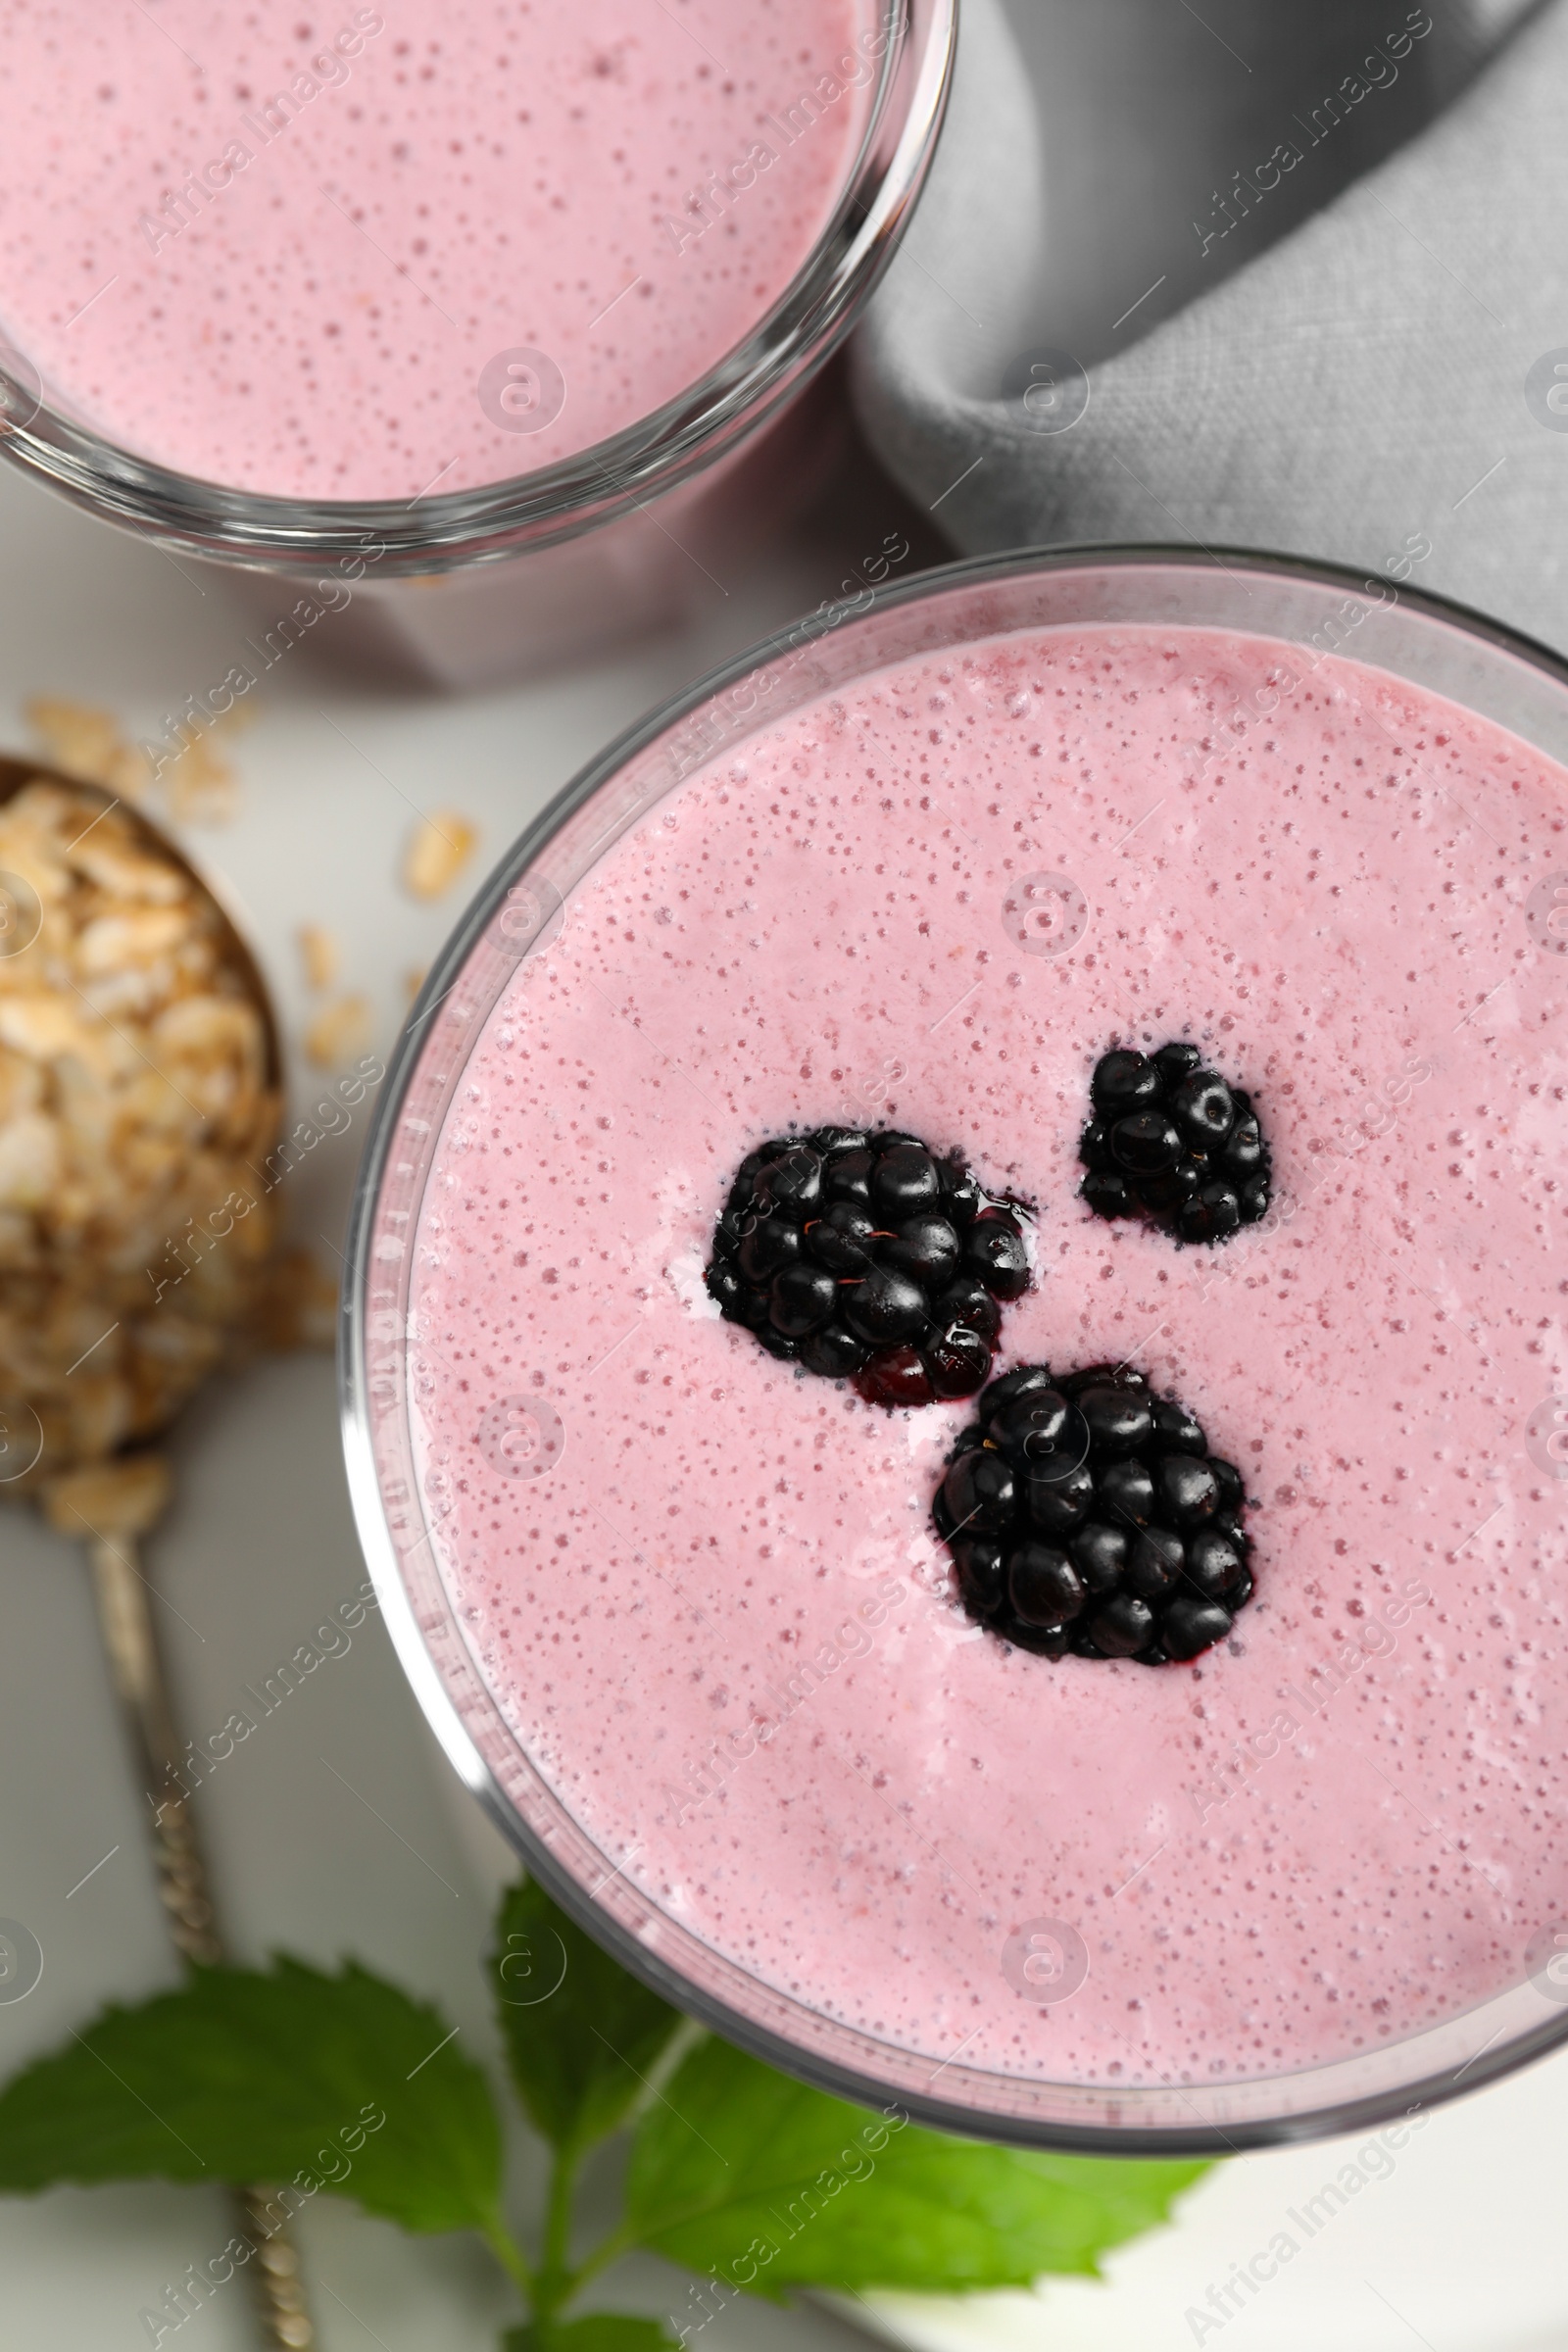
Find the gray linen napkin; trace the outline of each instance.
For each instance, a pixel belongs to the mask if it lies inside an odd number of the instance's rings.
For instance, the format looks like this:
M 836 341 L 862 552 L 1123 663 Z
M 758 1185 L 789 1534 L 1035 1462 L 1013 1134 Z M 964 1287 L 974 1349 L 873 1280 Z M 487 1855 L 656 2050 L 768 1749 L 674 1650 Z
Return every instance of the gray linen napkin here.
M 1101 87 L 1076 94 L 1050 71 L 1077 0 L 1015 0 L 1024 45 L 995 0 L 967 0 L 951 114 L 926 195 L 856 344 L 855 394 L 866 432 L 894 473 L 963 552 L 1107 538 L 1238 544 L 1330 557 L 1450 593 L 1568 651 L 1568 0 L 1519 18 L 1505 0 L 1462 11 L 1358 1 L 1314 16 L 1309 54 L 1241 57 L 1236 12 L 1175 0 L 1096 0 L 1122 54 L 1100 55 Z M 1152 109 L 1138 19 L 1165 29 L 1180 10 L 1218 44 L 1210 69 L 1247 78 L 1243 108 L 1210 107 L 1196 135 L 1150 160 L 1148 122 L 1183 120 L 1183 89 L 1169 87 L 1164 117 Z M 1076 146 L 1081 184 L 1051 171 L 1054 138 Z M 1119 120 L 1118 74 L 1139 101 Z M 1120 218 L 1102 219 L 1123 184 Z

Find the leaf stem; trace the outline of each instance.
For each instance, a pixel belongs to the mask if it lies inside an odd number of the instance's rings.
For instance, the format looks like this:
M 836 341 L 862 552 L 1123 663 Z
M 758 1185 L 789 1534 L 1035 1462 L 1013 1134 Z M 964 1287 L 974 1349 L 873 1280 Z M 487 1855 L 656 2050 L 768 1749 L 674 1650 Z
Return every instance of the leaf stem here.
M 568 2293 L 573 2294 L 593 2276 L 635 2246 L 638 2241 L 635 2230 L 622 2224 L 612 2230 L 570 2275 Z
M 576 2184 L 584 2151 L 569 2144 L 557 2148 L 553 2162 L 539 2266 L 533 2292 L 535 2318 L 542 2322 L 552 2317 L 574 2291 L 581 2274 L 571 2271 L 567 2258 Z
M 486 2223 L 481 2233 L 493 2254 L 520 2290 L 532 2311 L 536 2289 L 534 2273 L 527 2259 L 496 2212 Z

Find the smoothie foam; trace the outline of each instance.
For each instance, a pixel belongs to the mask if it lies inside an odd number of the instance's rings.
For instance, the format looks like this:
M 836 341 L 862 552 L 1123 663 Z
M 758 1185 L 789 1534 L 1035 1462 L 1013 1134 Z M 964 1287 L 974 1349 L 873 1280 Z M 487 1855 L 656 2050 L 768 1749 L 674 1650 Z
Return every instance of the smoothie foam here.
M 1498 727 L 1384 673 L 1332 658 L 1282 691 L 1298 649 L 1215 630 L 1103 626 L 1024 632 L 874 672 L 703 767 L 605 855 L 495 1008 L 453 1099 L 420 1219 L 413 1279 L 412 1416 L 443 1571 L 499 1705 L 569 1810 L 659 1907 L 766 1983 L 896 2045 L 1010 2074 L 1110 2084 L 1275 2074 L 1396 2039 L 1521 1980 L 1530 1936 L 1568 1908 L 1568 1735 L 1562 1488 L 1529 1457 L 1524 1425 L 1568 1374 L 1562 1308 L 1566 960 L 1540 949 L 1523 910 L 1531 886 L 1564 862 L 1568 774 Z M 1007 1650 L 954 1605 L 928 1506 L 964 1405 L 890 1415 L 771 1360 L 701 1295 L 711 1226 L 739 1158 L 761 1137 L 841 1117 L 909 1128 L 1039 1202 L 1035 1289 L 1007 1311 L 1003 1362 L 1134 1360 L 1189 1405 L 1249 1480 L 1258 1592 L 1228 1643 L 1187 1668 L 1039 1658 Z M 1218 1251 L 1091 1216 L 1076 1198 L 1089 1071 L 1103 1049 L 1189 1036 L 1256 1097 L 1276 1155 L 1276 1212 Z M 1009 1936 L 1045 1917 L 1083 1936 L 1088 1979 L 1054 2006 L 1021 1995 L 1003 1963 Z M 1028 953 L 1015 916 L 1022 883 L 1066 873 L 1085 894 L 1088 927 L 1060 954 Z M 540 1477 L 500 1474 L 494 1400 L 540 1396 L 564 1440 Z M 1193 751 L 1238 702 L 1273 711 L 1220 758 Z
M 6 0 L 1 4 L 0 330 L 81 419 L 136 454 L 245 490 L 315 499 L 405 499 L 478 486 L 551 465 L 625 428 L 694 383 L 751 332 L 786 290 L 828 223 L 865 130 L 882 39 L 866 0 L 388 0 L 383 10 L 335 3 L 323 13 L 268 0 L 235 12 L 210 1 Z M 541 430 L 513 430 L 478 394 L 486 364 L 514 350 L 543 351 L 564 381 L 564 405 Z

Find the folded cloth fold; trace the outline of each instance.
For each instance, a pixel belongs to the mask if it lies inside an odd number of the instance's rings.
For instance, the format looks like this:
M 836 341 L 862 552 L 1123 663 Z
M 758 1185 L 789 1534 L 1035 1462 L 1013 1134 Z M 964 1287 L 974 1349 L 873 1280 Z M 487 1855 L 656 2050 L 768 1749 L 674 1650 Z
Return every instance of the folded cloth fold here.
M 857 340 L 855 393 L 866 433 L 895 475 L 963 552 L 1110 539 L 1252 546 L 1324 557 L 1448 593 L 1568 651 L 1564 552 L 1568 474 L 1568 0 L 1555 0 L 1517 25 L 1505 5 L 1471 14 L 1467 61 L 1511 30 L 1426 128 L 1223 281 L 1196 295 L 1127 349 L 1107 318 L 1091 343 L 1077 304 L 1080 361 L 1053 334 L 1048 136 L 1025 63 L 998 0 L 967 0 L 949 122 L 921 208 Z M 1226 217 L 1223 186 L 1202 219 L 1176 225 L 1195 242 Z M 1238 174 L 1230 210 L 1261 193 L 1252 171 Z M 1315 117 L 1291 136 L 1304 158 Z

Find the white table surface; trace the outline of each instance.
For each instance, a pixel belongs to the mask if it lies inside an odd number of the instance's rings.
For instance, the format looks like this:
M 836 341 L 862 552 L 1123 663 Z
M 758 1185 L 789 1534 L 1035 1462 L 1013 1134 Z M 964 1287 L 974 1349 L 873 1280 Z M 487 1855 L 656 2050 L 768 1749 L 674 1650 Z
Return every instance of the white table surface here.
M 832 506 L 672 633 L 585 670 L 455 702 L 395 696 L 332 678 L 297 653 L 266 682 L 258 723 L 231 747 L 243 791 L 233 821 L 184 836 L 246 906 L 291 1039 L 310 1007 L 293 939 L 300 922 L 323 923 L 343 942 L 345 985 L 368 994 L 383 1053 L 403 1016 L 405 970 L 428 959 L 478 876 L 540 804 L 622 724 L 722 655 L 834 590 L 845 566 L 908 519 L 876 474 L 862 472 Z M 1185 2316 L 1336 2170 L 1344 2151 L 1328 2144 L 1233 2162 L 1191 2194 L 1178 2225 L 1111 2259 L 1106 2279 L 949 2305 L 885 2297 L 882 2322 L 918 2352 L 1156 2352 L 1224 2338 L 1224 2352 L 1544 2352 L 1568 2345 L 1568 2268 L 1559 2251 L 1568 2055 L 1444 2111 L 1247 2311 L 1201 2335 Z M 350 1951 L 446 2006 L 475 2055 L 494 2054 L 478 1963 L 505 1856 L 434 1749 L 373 1618 L 209 1785 L 204 1819 L 236 1953 L 255 1961 L 279 1944 L 326 1965 Z M 0 2076 L 55 2042 L 109 1995 L 132 1997 L 172 1982 L 79 1557 L 26 1511 L 4 1510 L 0 1528 L 0 1914 L 26 1922 L 45 1949 L 44 1978 L 25 2001 L 0 2006 Z M 194 1728 L 221 1723 L 241 1685 L 267 1675 L 362 1578 L 340 1469 L 330 1362 L 299 1355 L 213 1384 L 177 1435 L 178 1502 L 148 1555 L 182 1712 Z M 24 746 L 24 701 L 43 691 L 112 708 L 135 733 L 226 667 L 244 624 L 215 587 L 204 596 L 169 563 L 0 470 L 0 529 L 7 582 L 0 632 L 0 746 Z M 211 2193 L 150 2183 L 0 2202 L 0 2343 L 7 2352 L 106 2352 L 148 2342 L 139 2310 L 227 2234 Z M 513 2313 L 487 2256 L 463 2240 L 415 2240 L 325 2198 L 301 2226 L 325 2352 L 479 2352 Z M 396 878 L 413 804 L 458 808 L 481 828 L 476 860 L 445 902 L 416 906 Z M 322 1148 L 290 1182 L 293 1229 L 327 1260 L 340 1235 L 363 1126 Z M 740 2303 L 713 2325 L 712 2345 L 797 2352 L 842 2333 L 828 2313 Z M 250 2352 L 250 2316 L 239 2289 L 206 2307 L 177 2339 L 192 2352 Z M 668 2311 L 681 2291 L 673 2275 L 648 2262 L 605 2281 L 605 2302 Z M 536 2159 L 520 2145 L 515 2180 L 526 2182 Z

